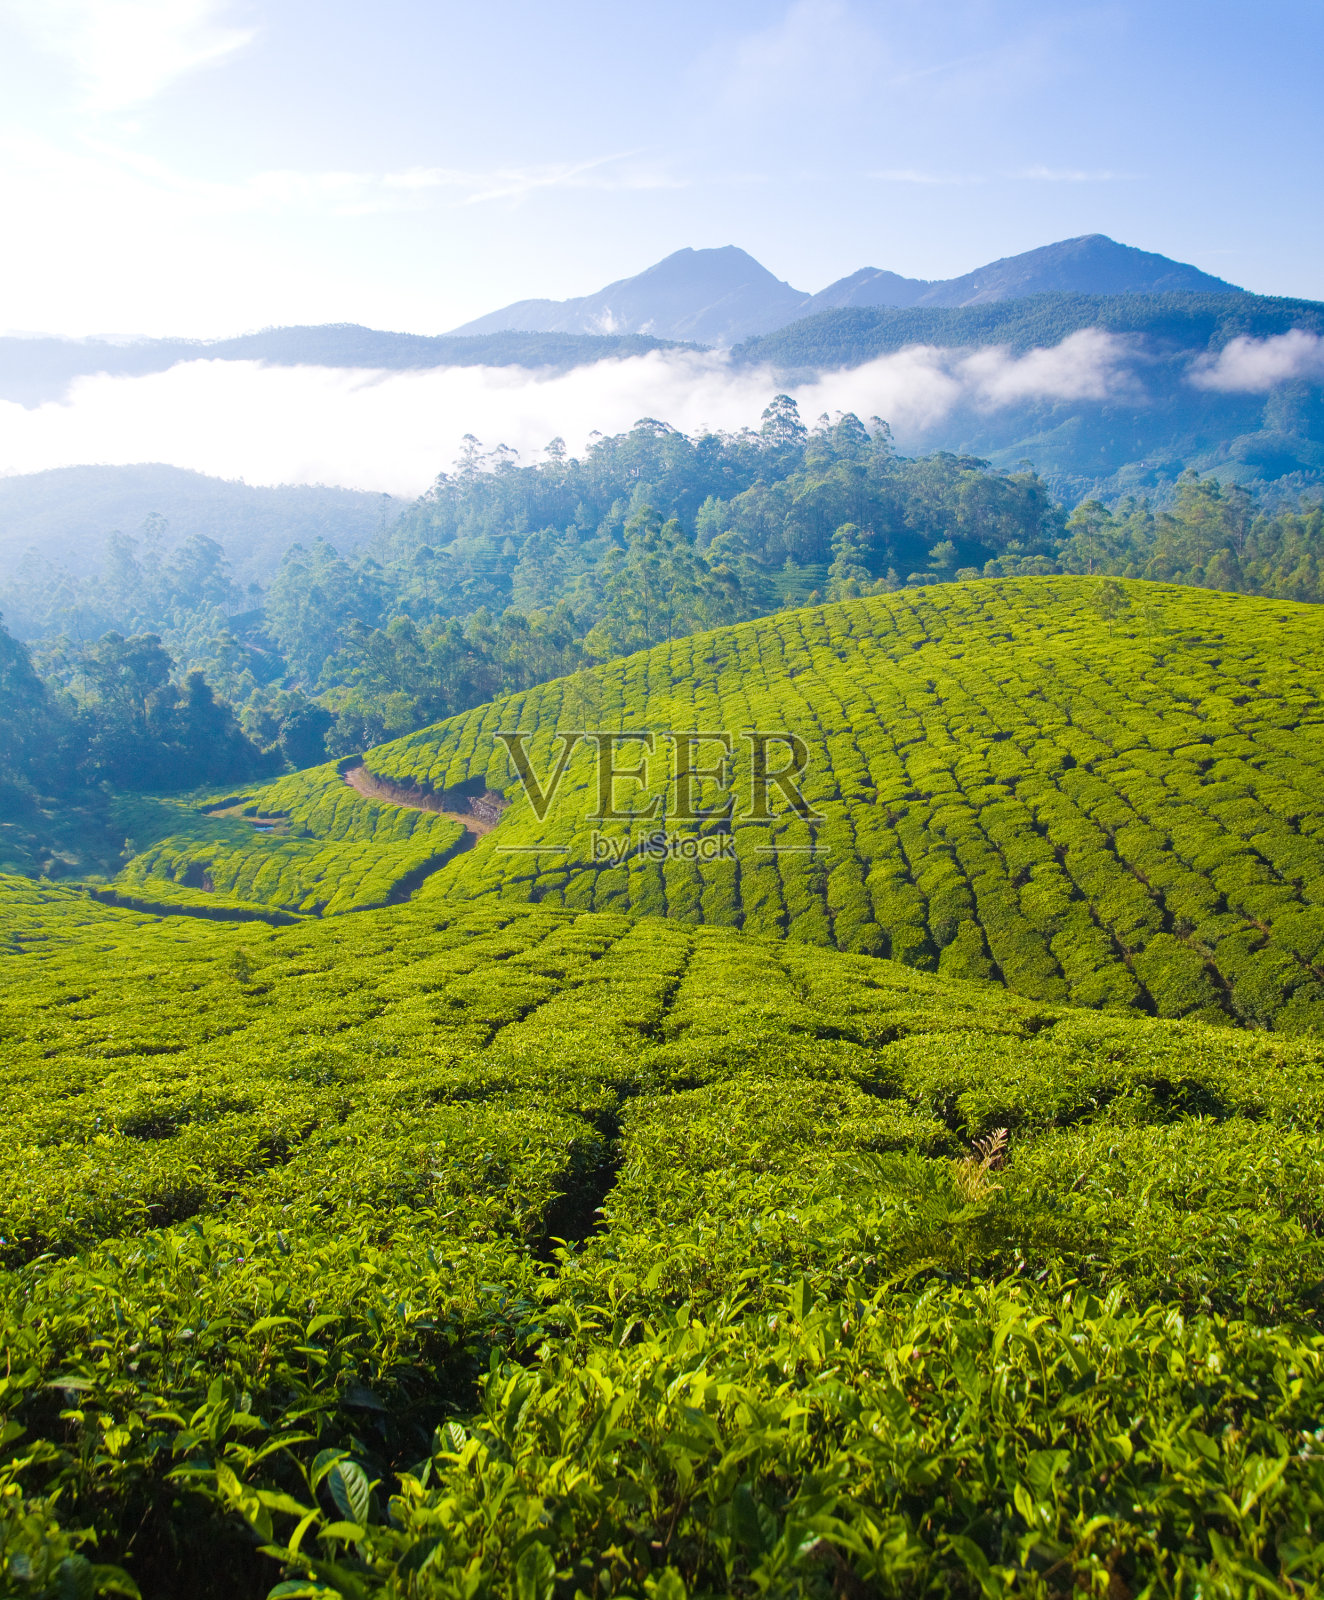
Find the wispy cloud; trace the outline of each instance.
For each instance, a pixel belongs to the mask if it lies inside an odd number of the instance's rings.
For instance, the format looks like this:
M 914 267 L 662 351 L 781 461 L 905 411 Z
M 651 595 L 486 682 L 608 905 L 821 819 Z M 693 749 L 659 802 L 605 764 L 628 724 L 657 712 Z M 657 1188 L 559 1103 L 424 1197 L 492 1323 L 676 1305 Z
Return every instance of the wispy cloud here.
M 961 57 L 898 73 L 887 80 L 887 86 L 891 88 L 902 88 L 918 82 L 980 64 L 990 59 L 991 52 L 982 52 Z
M 981 176 L 969 174 L 936 173 L 922 170 L 905 168 L 901 169 L 886 169 L 867 173 L 866 177 L 881 182 L 936 186 L 976 184 L 988 181 Z
M 698 70 L 710 99 L 725 110 L 743 116 L 770 111 L 782 116 L 791 108 L 803 110 L 855 99 L 870 92 L 876 84 L 886 53 L 876 28 L 844 0 L 794 0 L 777 19 L 705 55 Z
M 385 174 L 380 183 L 384 189 L 417 193 L 439 189 L 463 192 L 465 204 L 522 199 L 537 191 L 557 189 L 587 189 L 609 191 L 669 189 L 685 187 L 685 182 L 656 168 L 637 163 L 639 152 L 629 151 L 578 162 L 549 163 L 476 171 L 439 167 L 414 167 L 401 172 Z
M 917 125 L 933 126 L 935 107 L 945 108 L 941 120 L 971 126 L 972 107 L 1023 101 L 1068 69 L 1083 25 L 1089 27 L 1078 6 L 1068 23 L 1006 17 L 986 0 L 949 0 L 941 7 L 903 0 L 782 0 L 763 9 L 771 15 L 736 38 L 723 38 L 701 54 L 693 75 L 709 106 L 739 117 L 785 119 L 793 113 L 813 112 L 839 126 L 843 107 L 862 101 L 869 106 L 875 124 L 880 117 L 893 122 L 892 141 L 902 145 Z
M 0 201 L 11 215 L 36 210 L 101 209 L 113 198 L 116 206 L 157 207 L 167 202 L 176 215 L 207 216 L 298 213 L 348 217 L 414 210 L 441 202 L 455 205 L 521 199 L 540 191 L 556 189 L 656 189 L 680 187 L 681 183 L 663 171 L 636 162 L 632 151 L 584 161 L 491 169 L 416 167 L 387 171 L 271 169 L 228 182 L 199 178 L 182 172 L 154 156 L 110 140 L 84 138 L 68 149 L 34 137 L 0 135 Z
M 1133 179 L 1137 175 L 1105 170 L 1055 168 L 1039 165 L 992 174 L 938 172 L 912 168 L 884 169 L 867 173 L 866 177 L 881 182 L 923 185 L 982 185 L 1001 182 L 1099 183 Z
M 1324 340 L 1316 334 L 1296 327 L 1283 334 L 1260 339 L 1244 336 L 1233 339 L 1216 357 L 1196 364 L 1189 377 L 1197 387 L 1220 392 L 1264 392 L 1283 382 L 1304 378 L 1318 381 L 1324 378 Z
M 1044 165 L 1037 165 L 1003 174 L 1007 179 L 1037 182 L 1068 183 L 1102 183 L 1120 181 L 1134 181 L 1139 175 L 1109 170 L 1094 170 L 1070 168 L 1055 168 Z
M 39 47 L 65 60 L 73 71 L 86 108 L 99 111 L 120 111 L 152 99 L 182 76 L 228 59 L 252 42 L 257 29 L 225 22 L 229 0 L 0 0 L 0 14 L 19 26 Z

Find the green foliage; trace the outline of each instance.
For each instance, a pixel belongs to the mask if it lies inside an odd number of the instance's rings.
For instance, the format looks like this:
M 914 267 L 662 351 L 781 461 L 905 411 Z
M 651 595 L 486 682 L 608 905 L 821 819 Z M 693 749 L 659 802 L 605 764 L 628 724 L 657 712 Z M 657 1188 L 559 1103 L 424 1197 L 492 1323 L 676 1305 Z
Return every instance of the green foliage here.
M 1319 1185 L 1324 1168 L 1324 1052 L 1316 1041 L 1065 1009 L 859 956 L 711 928 L 504 904 L 455 909 L 417 903 L 275 930 L 145 916 L 12 878 L 0 880 L 0 1033 L 4 1038 L 0 1304 L 0 1550 L 17 1593 L 128 1593 L 121 1566 L 146 1594 L 408 1596 L 951 1593 L 1308 1593 L 1324 1581 L 1316 1530 L 1324 1484 Z
M 1033 998 L 1308 1031 L 1324 1020 L 1324 813 L 1318 775 L 1324 726 L 1317 718 L 1321 623 L 1314 608 L 1114 580 L 1075 578 L 947 584 L 798 612 L 682 640 L 503 701 L 369 752 L 373 773 L 427 789 L 480 780 L 513 802 L 499 828 L 429 881 L 426 896 L 467 900 L 480 895 L 725 924 L 892 958 L 955 978 L 995 979 Z M 524 728 L 536 773 L 548 774 L 558 751 L 554 729 L 788 729 L 806 742 L 805 796 L 825 820 L 808 824 L 789 812 L 764 825 L 735 815 L 735 861 L 604 864 L 591 850 L 598 782 L 594 748 L 579 744 L 542 823 L 522 793 L 497 731 Z M 736 737 L 733 790 L 748 793 L 749 747 Z M 628 821 L 603 823 L 600 831 L 622 843 L 642 830 Z M 664 793 L 666 744 L 654 758 L 652 795 Z
M 387 903 L 406 893 L 468 840 L 462 823 L 438 813 L 383 804 L 357 793 L 343 781 L 338 765 L 330 764 L 281 779 L 198 812 L 182 804 L 158 805 L 152 821 L 163 836 L 137 852 L 116 881 L 116 892 L 127 903 L 188 905 L 213 914 L 261 906 L 315 914 L 334 914 Z M 143 807 L 126 802 L 118 811 L 132 837 Z
M 92 856 L 106 857 L 104 784 L 190 788 L 206 783 L 244 781 L 264 770 L 262 753 L 242 734 L 228 705 L 218 702 L 201 673 L 191 672 L 181 685 L 172 678 L 174 663 L 154 634 L 126 638 L 112 633 L 81 649 L 61 648 L 44 658 L 45 679 L 35 669 L 29 652 L 0 625 L 0 742 L 6 764 L 0 774 L 0 860 L 8 865 L 51 872 L 68 863 L 68 835 L 82 833 Z M 58 796 L 61 819 L 51 817 Z M 70 811 L 82 824 L 71 829 Z
M 463 623 L 454 617 L 445 623 L 419 627 L 407 616 L 395 616 L 381 629 L 353 622 L 341 628 L 339 649 L 323 671 L 337 682 L 323 697 L 336 715 L 326 717 L 326 746 L 335 755 L 351 754 L 449 713 L 453 708 L 480 703 L 509 688 L 524 687 L 567 673 L 582 659 L 582 627 L 563 605 L 528 617 L 509 607 L 497 619 L 481 608 Z M 282 726 L 281 746 L 289 744 Z
M 1324 513 L 1317 504 L 1266 515 L 1243 489 L 1221 486 L 1217 480 L 1186 472 L 1177 483 L 1172 507 L 1158 513 L 1130 499 L 1111 510 L 1095 499 L 1082 503 L 1067 522 L 1068 540 L 1059 552 L 1059 565 L 1065 571 L 1120 575 L 1319 603 L 1324 597 L 1319 561 L 1324 533 Z
M 90 818 L 80 815 L 70 829 L 67 813 L 58 820 L 42 796 L 61 783 L 61 758 L 66 755 L 63 719 L 48 686 L 35 671 L 27 649 L 0 624 L 0 750 L 4 754 L 0 772 L 0 870 L 52 874 L 81 860 L 83 852 L 69 835 L 93 834 L 104 858 L 111 848 L 109 840 Z
M 43 769 L 42 757 L 48 741 L 48 728 L 51 711 L 49 691 L 34 669 L 27 649 L 0 625 L 0 730 L 3 734 L 7 768 L 3 781 L 10 783 L 20 777 L 30 779 Z
M 585 644 L 594 655 L 619 656 L 734 619 L 742 608 L 730 591 L 739 589 L 724 567 L 715 570 L 694 549 L 675 518 L 664 523 L 653 513 L 643 508 L 624 526 L 624 550 L 609 550 L 602 567 L 603 612 Z

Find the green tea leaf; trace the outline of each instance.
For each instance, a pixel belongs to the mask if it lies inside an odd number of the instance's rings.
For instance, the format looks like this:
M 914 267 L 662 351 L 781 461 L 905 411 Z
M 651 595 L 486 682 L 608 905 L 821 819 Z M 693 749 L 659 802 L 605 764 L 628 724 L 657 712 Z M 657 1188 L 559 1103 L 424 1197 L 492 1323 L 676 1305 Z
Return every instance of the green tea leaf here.
M 336 1506 L 347 1520 L 365 1526 L 369 1522 L 371 1499 L 371 1486 L 366 1474 L 358 1464 L 351 1460 L 340 1460 L 332 1466 L 327 1476 L 327 1484 Z

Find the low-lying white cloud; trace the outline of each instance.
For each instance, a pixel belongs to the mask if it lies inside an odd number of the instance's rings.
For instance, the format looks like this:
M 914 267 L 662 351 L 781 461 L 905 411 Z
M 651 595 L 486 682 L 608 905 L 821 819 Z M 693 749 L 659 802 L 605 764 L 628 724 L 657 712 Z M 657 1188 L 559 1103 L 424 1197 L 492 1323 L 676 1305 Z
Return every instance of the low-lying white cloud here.
M 792 392 L 806 420 L 843 411 L 886 418 L 902 442 L 917 444 L 961 406 L 987 410 L 1035 399 L 1101 400 L 1128 383 L 1124 344 L 1107 334 L 1087 329 L 1054 346 L 1015 357 L 1004 349 L 952 350 L 920 345 L 793 386 L 768 368 L 739 368 L 717 353 L 656 352 L 561 372 L 490 366 L 385 373 L 204 359 L 144 377 L 95 376 L 77 380 L 66 399 L 30 409 L 0 401 L 0 472 L 28 473 L 66 465 L 160 462 L 255 484 L 316 483 L 415 495 L 456 458 L 464 434 L 516 448 L 526 462 L 556 436 L 576 453 L 586 448 L 594 431 L 618 433 L 648 415 L 688 432 L 754 426 L 774 393 Z
M 965 381 L 973 386 L 979 403 L 988 408 L 1040 398 L 1083 400 L 1101 400 L 1116 392 L 1125 380 L 1124 362 L 1125 346 L 1118 338 L 1099 329 L 1085 329 L 1067 337 L 1056 346 L 1033 349 L 1021 358 L 1010 361 L 1003 347 L 984 348 L 965 357 L 959 370 Z
M 1301 378 L 1318 380 L 1324 377 L 1324 338 L 1302 329 L 1291 329 L 1286 333 L 1261 339 L 1245 336 L 1234 338 L 1213 360 L 1198 364 L 1191 374 L 1191 381 L 1199 387 L 1220 392 L 1266 392 L 1280 382 Z

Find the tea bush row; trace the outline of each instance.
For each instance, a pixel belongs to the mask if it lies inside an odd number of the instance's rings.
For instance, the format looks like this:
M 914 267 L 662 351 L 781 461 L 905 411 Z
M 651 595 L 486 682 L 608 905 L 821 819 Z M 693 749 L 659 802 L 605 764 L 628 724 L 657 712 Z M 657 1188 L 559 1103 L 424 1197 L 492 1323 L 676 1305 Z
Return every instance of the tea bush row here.
M 426 894 L 467 900 L 481 894 L 576 909 L 663 915 L 887 957 L 956 978 L 995 979 L 1032 998 L 1309 1032 L 1324 1022 L 1324 717 L 1320 710 L 1322 629 L 1318 608 L 1141 583 L 1122 584 L 1128 607 L 1111 621 L 1099 610 L 1097 580 L 1046 578 L 953 584 L 794 612 L 683 640 L 492 704 L 369 753 L 369 767 L 386 778 L 439 788 L 480 777 L 514 802 L 499 828 L 430 881 Z M 726 730 L 734 736 L 735 861 L 594 860 L 591 847 L 597 782 L 594 749 L 580 744 L 543 823 L 537 822 L 496 732 L 523 728 L 537 773 L 545 779 L 558 755 L 557 728 Z M 769 827 L 738 817 L 749 779 L 745 728 L 792 730 L 810 749 L 802 792 L 824 820 L 807 823 L 788 811 Z M 652 790 L 676 813 L 661 740 Z M 602 834 L 639 840 L 644 826 L 606 822 Z M 671 823 L 673 833 L 720 831 L 721 824 Z M 642 756 L 638 746 L 621 750 L 622 767 Z M 622 784 L 621 800 L 646 798 Z
M 9 1136 L 0 1155 L 0 1321 L 8 1360 L 0 1384 L 0 1562 L 20 1593 L 111 1592 L 118 1567 L 147 1594 L 408 1596 L 1130 1592 L 1288 1594 L 1322 1581 L 1320 1437 L 1324 1047 L 1306 1039 L 1071 1009 L 865 957 L 708 927 L 489 900 L 466 908 L 439 898 L 279 929 L 147 916 L 18 879 L 0 879 L 0 1103 Z M 971 1143 L 1009 1128 L 1006 1166 L 980 1167 Z
M 116 883 L 126 898 L 216 909 L 260 905 L 309 914 L 335 914 L 389 902 L 444 862 L 466 836 L 460 823 L 434 813 L 386 805 L 357 793 L 342 780 L 337 765 L 330 763 L 191 812 L 179 806 L 181 826 L 135 855 Z M 248 818 L 262 818 L 272 831 L 259 831 Z

